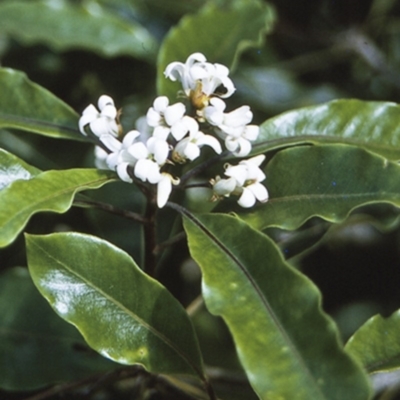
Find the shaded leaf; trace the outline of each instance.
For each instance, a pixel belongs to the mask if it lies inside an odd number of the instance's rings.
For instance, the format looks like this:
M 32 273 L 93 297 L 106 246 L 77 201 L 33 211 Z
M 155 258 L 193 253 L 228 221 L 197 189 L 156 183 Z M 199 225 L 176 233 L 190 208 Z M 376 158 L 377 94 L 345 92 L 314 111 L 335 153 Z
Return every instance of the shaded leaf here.
M 106 357 L 123 364 L 141 364 L 151 372 L 162 373 L 182 373 L 202 376 L 202 362 L 193 328 L 185 311 L 170 293 L 158 282 L 143 273 L 128 254 L 105 241 L 92 236 L 75 233 L 59 233 L 46 236 L 26 235 L 27 255 L 29 268 L 35 284 L 57 313 L 63 318 L 78 328 L 90 346 Z
M 28 164 L 14 155 L 10 153 L 5 150 L 0 148 L 0 191 L 9 185 L 14 181 L 19 180 L 28 180 L 42 172 L 40 170 Z
M 83 49 L 95 52 L 103 56 L 112 57 L 120 55 L 127 55 L 150 60 L 154 59 L 157 49 L 157 43 L 150 33 L 138 23 L 120 18 L 110 12 L 105 11 L 100 5 L 93 2 L 87 2 L 86 6 L 80 7 L 62 0 L 54 1 L 15 1 L 0 5 L 0 32 L 7 33 L 23 43 L 31 44 L 44 43 L 56 50 Z
M 53 171 L 46 171 L 28 180 L 19 180 L 15 181 L 7 187 L 0 191 L 0 247 L 4 247 L 13 241 L 25 226 L 28 221 L 33 214 L 44 211 L 50 211 L 58 213 L 66 212 L 71 206 L 76 193 L 83 190 L 98 188 L 107 183 L 111 182 L 116 179 L 114 173 L 110 171 L 91 169 L 69 169 L 71 170 Z
M 395 103 L 383 102 L 368 102 L 357 100 L 336 100 L 325 104 L 303 108 L 287 112 L 266 121 L 260 126 L 260 134 L 253 148 L 253 153 L 257 154 L 289 146 L 310 143 L 343 143 L 363 147 L 390 159 L 396 160 L 400 159 L 400 106 Z
M 344 220 L 352 210 L 360 206 L 380 202 L 386 202 L 400 207 L 400 166 L 396 163 L 357 147 L 342 145 L 303 146 L 284 150 L 276 154 L 269 163 L 266 169 L 267 178 L 264 182 L 270 193 L 270 200 L 264 204 L 247 213 L 240 214 L 241 218 L 257 229 L 263 229 L 270 226 L 279 227 L 285 229 L 296 229 L 312 216 L 317 216 L 331 222 L 339 222 Z
M 366 400 L 369 394 L 369 386 L 365 374 L 344 351 L 339 342 L 337 329 L 333 321 L 322 312 L 320 292 L 306 277 L 287 264 L 272 240 L 236 218 L 227 215 L 209 214 L 194 216 L 184 211 L 184 225 L 187 233 L 191 255 L 199 264 L 203 273 L 203 293 L 208 309 L 214 314 L 222 316 L 229 327 L 234 339 L 239 356 L 254 389 L 261 399 L 333 399 L 342 400 L 346 398 Z
M 79 117 L 77 113 L 55 96 L 43 88 L 29 80 L 25 74 L 11 69 L 0 68 L 0 128 L 13 128 L 36 133 L 50 137 L 83 141 L 88 140 L 78 131 L 78 123 Z
M 232 68 L 241 53 L 247 48 L 261 45 L 265 34 L 272 29 L 274 18 L 274 13 L 269 5 L 256 0 L 249 1 L 233 1 L 229 6 L 219 7 L 210 1 L 198 14 L 185 16 L 176 27 L 172 28 L 164 40 L 158 56 L 157 87 L 159 95 L 166 95 L 175 101 L 178 90 L 182 89 L 179 83 L 172 82 L 164 77 L 164 71 L 167 65 L 174 61 L 185 62 L 189 55 L 196 52 L 202 52 L 210 63 L 220 63 Z
M 309 84 L 305 85 L 300 83 L 296 75 L 288 70 L 266 66 L 257 67 L 241 65 L 240 69 L 235 74 L 234 80 L 237 91 L 245 104 L 251 104 L 252 110 L 257 109 L 270 115 L 275 115 L 291 109 L 327 102 L 345 96 L 339 90 L 325 83 L 314 85 Z M 261 63 L 269 65 L 277 63 L 278 59 L 270 59 Z
M 346 350 L 358 359 L 369 373 L 384 372 L 396 370 L 400 369 L 400 344 L 399 340 L 400 322 L 400 312 L 398 311 L 387 318 L 383 318 L 380 314 L 371 318 L 355 332 L 346 345 Z
M 82 337 L 75 328 L 67 324 L 54 313 L 32 283 L 27 268 L 14 268 L 7 271 L 0 276 L 0 387 L 7 390 L 30 390 L 51 384 L 66 381 L 77 380 L 95 373 L 114 369 L 116 365 L 99 356 L 88 347 Z

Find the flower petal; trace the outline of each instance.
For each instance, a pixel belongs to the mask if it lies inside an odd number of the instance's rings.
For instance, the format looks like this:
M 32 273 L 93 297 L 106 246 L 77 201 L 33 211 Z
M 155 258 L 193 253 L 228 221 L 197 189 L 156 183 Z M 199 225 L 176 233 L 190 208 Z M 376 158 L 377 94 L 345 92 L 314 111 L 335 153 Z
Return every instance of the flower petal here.
M 260 183 L 255 183 L 246 187 L 246 189 L 250 190 L 254 195 L 256 199 L 260 201 L 260 202 L 264 202 L 268 201 L 269 195 L 267 190 L 265 186 Z
M 242 157 L 247 156 L 251 151 L 251 147 L 252 149 L 251 143 L 247 140 L 243 138 L 238 138 L 237 141 L 239 148 L 239 150 L 237 150 L 233 151 L 233 154 L 238 157 Z
M 234 178 L 237 182 L 238 186 L 243 186 L 247 178 L 247 167 L 244 165 L 239 165 L 241 164 L 234 166 L 229 165 L 226 169 L 225 171 L 225 175 Z
M 153 103 L 154 110 L 159 113 L 165 112 L 165 111 L 169 104 L 169 100 L 168 97 L 164 96 L 160 96 L 156 98 Z
M 127 132 L 123 139 L 123 145 L 124 147 L 128 147 L 134 143 L 135 141 L 141 134 L 139 131 L 135 130 L 130 130 L 132 131 Z
M 164 207 L 167 202 L 169 197 L 172 190 L 172 182 L 170 176 L 167 174 L 162 174 L 162 176 L 157 185 L 157 204 L 159 208 L 160 208 Z
M 189 141 L 186 146 L 184 150 L 184 154 L 186 158 L 192 161 L 200 156 L 200 149 L 198 145 Z
M 152 137 L 148 139 L 147 143 L 147 147 L 149 151 L 149 152 L 153 154 L 156 161 L 160 166 L 165 164 L 166 161 L 169 153 L 169 146 L 167 142 L 161 139 L 158 139 L 154 137 Z
M 154 162 L 148 159 L 143 159 L 138 161 L 135 165 L 134 172 L 135 176 L 145 182 L 146 180 L 153 184 L 158 182 L 161 178 L 161 175 L 159 171 L 159 166 Z
M 185 113 L 186 109 L 185 105 L 182 103 L 176 103 L 172 105 L 168 107 L 167 107 L 164 113 L 164 118 L 166 122 L 169 126 L 171 126 L 177 122 L 182 118 Z
M 145 159 L 149 156 L 149 152 L 145 144 L 141 142 L 137 142 L 130 146 L 128 149 L 129 154 L 130 154 L 135 158 L 139 160 L 144 159 Z
M 150 107 L 147 112 L 146 114 L 146 118 L 147 124 L 151 127 L 156 127 L 162 123 L 162 117 L 159 112 L 158 112 L 152 107 Z
M 115 119 L 117 116 L 117 109 L 113 106 L 111 105 L 107 105 L 102 109 L 101 114 L 102 117 L 106 117 L 111 119 Z
M 253 125 L 250 125 L 246 126 L 243 133 L 243 137 L 247 139 L 248 140 L 252 141 L 256 140 L 259 134 L 260 130 L 259 126 Z
M 243 192 L 238 201 L 238 203 L 241 207 L 248 208 L 252 207 L 255 203 L 256 202 L 256 198 L 252 191 L 247 188 L 243 188 Z
M 206 135 L 202 134 L 197 139 L 197 145 L 201 147 L 201 146 L 206 145 L 212 147 L 217 154 L 219 154 L 222 152 L 222 148 L 220 142 L 214 137 L 210 135 Z
M 227 179 L 217 179 L 215 184 L 213 186 L 213 192 L 219 196 L 225 196 L 227 197 L 235 190 L 237 181 L 233 178 L 229 178 Z
M 128 170 L 129 163 L 120 163 L 117 167 L 116 171 L 118 175 L 121 180 L 130 183 L 134 182 L 128 173 L 127 168 Z
M 111 135 L 116 136 L 118 131 L 118 128 L 115 122 L 104 117 L 101 117 L 96 119 L 89 123 L 90 127 L 90 128 L 93 134 L 99 137 L 103 135 Z
M 122 144 L 119 140 L 112 136 L 107 134 L 99 136 L 99 140 L 112 152 L 117 152 L 122 148 Z
M 112 98 L 110 96 L 106 95 L 103 95 L 99 97 L 98 102 L 98 107 L 101 111 L 108 105 L 114 106 L 114 102 Z

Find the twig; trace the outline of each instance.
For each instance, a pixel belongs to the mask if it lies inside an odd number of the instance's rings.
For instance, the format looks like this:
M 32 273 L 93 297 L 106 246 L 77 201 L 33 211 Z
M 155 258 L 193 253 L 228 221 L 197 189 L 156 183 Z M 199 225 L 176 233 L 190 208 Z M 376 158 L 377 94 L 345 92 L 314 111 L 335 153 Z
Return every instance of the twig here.
M 128 219 L 144 224 L 148 222 L 145 217 L 144 217 L 139 214 L 133 212 L 118 208 L 110 204 L 96 201 L 88 200 L 75 200 L 73 204 L 74 206 L 85 207 L 90 207 L 95 208 L 117 215 L 122 217 Z
M 154 277 L 156 270 L 156 255 L 155 250 L 157 246 L 156 233 L 156 216 L 158 209 L 156 203 L 156 197 L 154 191 L 150 191 L 147 195 L 147 201 L 145 213 L 145 220 L 148 222 L 143 226 L 144 232 L 144 244 L 145 248 L 144 263 L 144 269 L 149 276 Z
M 230 152 L 225 151 L 225 152 L 210 158 L 195 167 L 182 176 L 180 180 L 180 184 L 176 186 L 181 188 L 186 186 L 184 184 L 190 179 L 199 174 L 212 165 L 217 163 L 218 162 L 224 157 L 230 154 Z
M 186 311 L 189 316 L 192 316 L 198 312 L 200 308 L 204 303 L 203 297 L 202 295 L 198 295 L 186 308 Z
M 163 249 L 172 245 L 186 238 L 186 234 L 185 232 L 181 232 L 179 233 L 167 240 L 157 245 L 154 250 L 154 254 L 156 255 L 160 253 Z

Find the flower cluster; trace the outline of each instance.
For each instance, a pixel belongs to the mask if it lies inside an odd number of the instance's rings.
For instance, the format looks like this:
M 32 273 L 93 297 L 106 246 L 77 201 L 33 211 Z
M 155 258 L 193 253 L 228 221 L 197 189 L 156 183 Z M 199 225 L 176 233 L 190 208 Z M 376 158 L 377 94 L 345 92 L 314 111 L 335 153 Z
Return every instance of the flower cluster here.
M 268 191 L 261 183 L 266 177 L 262 170 L 259 167 L 266 157 L 263 154 L 249 159 L 241 161 L 238 165 L 234 166 L 227 164 L 225 166 L 225 175 L 229 177 L 226 179 L 222 179 L 218 176 L 210 182 L 212 183 L 214 192 L 214 198 L 228 197 L 232 194 L 240 195 L 239 196 L 238 204 L 245 208 L 252 207 L 256 201 L 265 202 L 268 200 Z
M 98 110 L 92 103 L 83 112 L 79 122 L 79 127 L 82 134 L 93 138 L 97 144 L 95 151 L 97 168 L 106 168 L 116 171 L 120 179 L 126 182 L 141 181 L 157 186 L 157 203 L 160 208 L 166 204 L 173 186 L 179 184 L 179 180 L 169 173 L 174 164 L 181 164 L 193 161 L 199 157 L 203 146 L 208 146 L 217 154 L 222 154 L 221 140 L 227 151 L 238 157 L 244 157 L 250 153 L 252 147 L 251 142 L 257 139 L 260 127 L 249 124 L 254 116 L 247 105 L 226 113 L 226 105 L 224 100 L 234 94 L 235 88 L 229 76 L 228 68 L 220 64 L 210 64 L 202 53 L 193 53 L 184 63 L 174 62 L 168 65 L 165 71 L 165 76 L 173 81 L 180 81 L 186 102 L 179 102 L 170 105 L 167 97 L 161 96 L 156 98 L 144 117 L 140 118 L 140 128 L 127 132 L 124 136 L 119 120 L 119 112 L 115 107 L 113 99 L 105 95 L 101 96 L 98 101 Z M 261 183 L 265 176 L 259 167 L 265 157 L 260 156 L 241 161 L 237 166 L 227 165 L 225 171 L 226 179 L 216 178 L 210 181 L 214 192 L 213 200 L 232 195 L 240 195 L 238 203 L 244 207 L 250 207 L 258 200 L 263 202 L 268 200 L 268 192 Z

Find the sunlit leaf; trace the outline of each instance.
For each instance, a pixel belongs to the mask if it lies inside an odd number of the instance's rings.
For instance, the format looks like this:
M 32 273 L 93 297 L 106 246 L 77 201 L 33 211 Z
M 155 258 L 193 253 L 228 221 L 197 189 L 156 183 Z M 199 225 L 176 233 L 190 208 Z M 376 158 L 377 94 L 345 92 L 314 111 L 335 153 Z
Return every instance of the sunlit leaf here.
M 159 94 L 170 96 L 170 100 L 175 100 L 178 90 L 182 89 L 179 83 L 169 81 L 164 76 L 165 67 L 171 62 L 175 61 L 184 62 L 191 53 L 202 52 L 210 63 L 220 63 L 232 68 L 241 53 L 247 48 L 261 45 L 264 35 L 272 29 L 274 18 L 274 12 L 268 4 L 257 0 L 247 0 L 245 1 L 232 1 L 230 6 L 220 7 L 210 1 L 198 14 L 185 16 L 176 27 L 172 28 L 165 39 L 161 47 L 158 58 L 157 86 Z
M 260 153 L 289 146 L 308 143 L 341 143 L 360 146 L 370 150 L 387 158 L 396 160 L 400 159 L 400 106 L 395 103 L 385 102 L 369 102 L 353 100 L 337 100 L 321 105 L 313 106 L 287 112 L 265 121 L 261 126 L 260 134 L 253 148 L 253 153 Z
M 220 214 L 194 216 L 182 210 L 191 254 L 203 271 L 202 288 L 207 307 L 214 314 L 222 316 L 230 329 L 240 358 L 251 384 L 261 399 L 354 399 L 367 400 L 369 392 L 368 381 L 363 371 L 345 352 L 339 342 L 337 329 L 334 323 L 321 309 L 321 300 L 319 291 L 306 277 L 287 264 L 274 243 L 267 237 L 236 218 Z
M 88 347 L 82 337 L 75 328 L 65 322 L 54 313 L 32 283 L 27 268 L 14 268 L 7 271 L 0 276 L 0 387 L 7 390 L 29 390 L 59 382 L 77 380 L 95 373 L 109 370 L 118 366 L 99 356 Z
M 56 138 L 68 139 L 82 141 L 86 140 L 83 135 L 79 133 L 78 126 L 78 121 L 79 117 L 77 113 L 59 99 L 45 89 L 30 81 L 25 74 L 11 69 L 0 68 L 0 128 L 14 128 Z
M 396 370 L 400 369 L 400 343 L 399 339 L 400 323 L 400 312 L 398 311 L 387 318 L 377 315 L 371 318 L 355 332 L 346 345 L 346 349 L 358 359 L 369 373 L 384 372 Z
M 44 43 L 56 50 L 83 49 L 95 52 L 103 56 L 114 57 L 120 55 L 127 55 L 150 60 L 155 58 L 157 47 L 157 43 L 150 33 L 143 27 L 134 21 L 121 18 L 109 11 L 105 11 L 97 2 L 88 2 L 83 6 L 72 5 L 71 2 L 60 0 L 51 0 L 49 1 L 16 1 L 0 4 L 0 32 L 6 33 L 24 43 L 31 44 Z
M 357 147 L 342 145 L 323 145 L 319 146 L 302 146 L 281 151 L 274 156 L 267 166 L 266 171 L 267 178 L 264 182 L 270 193 L 270 198 L 268 202 L 247 213 L 240 213 L 241 217 L 254 227 L 261 229 L 271 226 L 279 227 L 285 229 L 295 229 L 314 216 L 318 216 L 328 221 L 337 222 L 343 221 L 353 209 L 360 206 L 380 202 L 386 202 L 400 207 L 400 165 L 396 163 Z
M 107 242 L 92 236 L 75 233 L 61 233 L 45 236 L 27 235 L 27 255 L 29 268 L 35 284 L 57 313 L 63 318 L 78 328 L 90 346 L 106 357 L 123 364 L 141 364 L 151 372 L 162 373 L 181 373 L 202 376 L 202 362 L 193 328 L 185 311 L 170 293 L 159 283 L 142 272 L 129 255 Z
M 28 221 L 33 214 L 44 211 L 49 211 L 59 213 L 65 212 L 71 207 L 75 194 L 79 191 L 98 188 L 107 183 L 111 182 L 116 179 L 114 173 L 110 171 L 91 169 L 70 169 L 72 170 L 52 171 L 46 171 L 28 180 L 16 180 L 8 186 L 0 191 L 0 247 L 4 247 L 13 241 L 25 226 Z
M 10 153 L 5 150 L 0 148 L 0 191 L 9 185 L 14 181 L 19 180 L 28 180 L 42 172 L 40 170 L 28 164 L 14 155 Z

